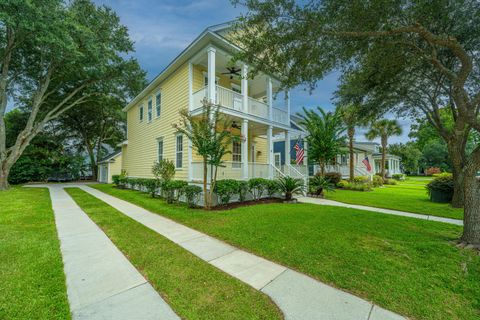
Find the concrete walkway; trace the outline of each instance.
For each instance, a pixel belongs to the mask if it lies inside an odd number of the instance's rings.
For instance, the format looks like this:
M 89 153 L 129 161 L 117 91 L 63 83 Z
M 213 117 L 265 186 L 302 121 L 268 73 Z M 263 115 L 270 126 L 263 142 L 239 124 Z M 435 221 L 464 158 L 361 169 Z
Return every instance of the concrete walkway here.
M 66 278 L 68 298 L 73 319 L 160 319 L 167 320 L 179 318 L 155 290 L 116 247 L 103 232 L 76 204 L 73 200 L 62 188 L 74 185 L 37 185 L 36 187 L 49 187 L 58 235 L 60 240 Z
M 356 209 L 376 212 L 386 214 L 413 218 L 432 221 L 447 223 L 456 225 L 463 226 L 463 221 L 457 219 L 447 218 L 429 215 L 418 214 L 388 209 L 379 208 L 361 205 L 348 204 L 346 203 L 330 200 L 318 198 L 306 197 L 298 197 L 298 201 L 304 203 L 308 203 L 320 205 L 336 206 Z
M 322 283 L 307 276 L 275 263 L 236 248 L 200 232 L 148 211 L 140 207 L 84 185 L 77 186 L 108 204 L 124 214 L 162 235 L 207 262 L 270 296 L 283 312 L 286 319 L 311 320 L 319 319 L 326 320 L 398 320 L 404 318 L 355 296 Z

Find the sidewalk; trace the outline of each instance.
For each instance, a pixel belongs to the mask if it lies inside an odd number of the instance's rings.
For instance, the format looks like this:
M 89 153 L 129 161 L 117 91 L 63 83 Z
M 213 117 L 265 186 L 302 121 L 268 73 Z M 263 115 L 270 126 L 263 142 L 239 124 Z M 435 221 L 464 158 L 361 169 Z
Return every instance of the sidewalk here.
M 85 185 L 78 185 L 78 187 L 103 201 L 124 214 L 162 235 L 207 262 L 270 296 L 282 311 L 287 319 L 357 320 L 399 320 L 404 318 L 396 314 L 381 308 L 365 300 L 322 283 L 303 274 L 234 247 L 200 232 L 153 213 L 133 204 L 109 195 Z
M 60 241 L 66 279 L 68 298 L 73 319 L 162 319 L 167 320 L 179 318 L 161 297 L 110 240 L 62 188 L 68 185 L 48 185 L 55 217 L 56 227 Z M 40 185 L 32 187 L 46 187 Z
M 336 206 L 361 210 L 370 211 L 386 214 L 393 215 L 401 216 L 419 219 L 446 223 L 463 226 L 463 221 L 461 220 L 428 215 L 419 214 L 394 210 L 360 205 L 349 204 L 341 202 L 330 200 L 318 198 L 306 197 L 298 197 L 298 201 L 304 203 L 308 203 L 320 205 Z

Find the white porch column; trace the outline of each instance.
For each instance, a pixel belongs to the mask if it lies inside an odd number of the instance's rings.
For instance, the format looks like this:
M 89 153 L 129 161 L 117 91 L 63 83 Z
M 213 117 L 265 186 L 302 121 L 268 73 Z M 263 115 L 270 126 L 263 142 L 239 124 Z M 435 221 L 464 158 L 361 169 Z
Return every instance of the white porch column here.
M 249 173 L 248 162 L 248 120 L 244 118 L 242 125 L 241 133 L 244 138 L 242 142 L 242 148 L 241 152 L 242 159 L 242 163 L 243 179 L 246 179 L 245 180 L 249 178 L 248 173 Z
M 273 118 L 273 93 L 272 82 L 271 77 L 267 77 L 267 95 L 268 113 L 268 117 L 271 122 Z
M 291 156 L 290 152 L 291 148 L 290 142 L 291 140 L 290 133 L 288 130 L 286 131 L 285 132 L 285 171 L 284 173 L 288 175 L 290 174 L 290 168 L 289 166 L 291 162 Z
M 245 64 L 242 65 L 242 70 L 241 89 L 241 93 L 243 97 L 243 111 L 244 113 L 248 113 L 248 66 Z
M 215 103 L 216 103 L 216 90 L 215 79 L 216 81 L 215 68 L 216 64 L 215 63 L 216 49 L 212 47 L 208 47 L 207 49 L 208 63 L 208 70 L 207 74 L 208 80 L 208 85 L 207 98 L 210 102 Z
M 267 158 L 267 162 L 269 165 L 268 169 L 268 173 L 269 179 L 273 179 L 273 168 L 274 162 L 273 164 L 274 159 L 273 154 L 273 137 L 272 139 L 273 133 L 273 127 L 269 124 L 267 131 L 267 149 L 268 153 Z

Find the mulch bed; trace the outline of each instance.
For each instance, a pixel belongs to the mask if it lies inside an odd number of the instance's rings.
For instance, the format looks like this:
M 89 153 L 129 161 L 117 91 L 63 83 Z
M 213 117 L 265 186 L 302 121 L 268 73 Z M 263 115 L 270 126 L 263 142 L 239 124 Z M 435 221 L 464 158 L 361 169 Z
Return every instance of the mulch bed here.
M 210 210 L 215 211 L 229 210 L 232 209 L 247 206 L 251 206 L 261 204 L 279 203 L 283 203 L 284 199 L 276 198 L 262 198 L 264 199 L 256 200 L 258 201 L 253 200 L 242 202 L 236 202 L 230 203 L 226 205 L 219 205 L 211 208 Z

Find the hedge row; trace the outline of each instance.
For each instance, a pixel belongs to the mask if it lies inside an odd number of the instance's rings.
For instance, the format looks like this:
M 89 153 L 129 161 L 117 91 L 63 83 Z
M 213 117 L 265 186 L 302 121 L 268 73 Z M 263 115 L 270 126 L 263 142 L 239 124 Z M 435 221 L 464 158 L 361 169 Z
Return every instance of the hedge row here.
M 120 188 L 126 188 L 137 189 L 142 191 L 146 191 L 153 197 L 158 195 L 169 203 L 178 203 L 181 197 L 184 196 L 189 207 L 193 207 L 197 206 L 200 195 L 202 191 L 201 187 L 193 185 L 188 185 L 187 181 L 178 180 L 160 181 L 162 180 L 143 178 L 132 178 L 121 175 L 113 175 L 112 179 L 115 185 Z

